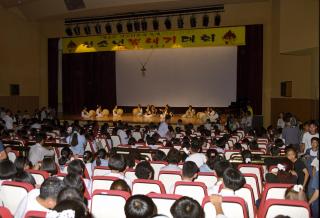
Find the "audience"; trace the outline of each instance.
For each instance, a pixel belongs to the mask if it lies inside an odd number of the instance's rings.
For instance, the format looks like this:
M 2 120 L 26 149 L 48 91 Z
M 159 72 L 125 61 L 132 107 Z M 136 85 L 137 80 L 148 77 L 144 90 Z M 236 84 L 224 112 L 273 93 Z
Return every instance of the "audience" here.
M 153 180 L 154 178 L 154 170 L 149 162 L 145 161 L 140 161 L 142 162 L 138 163 L 135 169 L 135 174 L 138 179 L 144 179 Z
M 172 214 L 173 218 L 185 218 L 189 217 L 196 218 L 203 218 L 205 217 L 203 209 L 197 201 L 189 197 L 182 197 L 173 204 L 170 210 L 171 214 Z
M 131 196 L 126 202 L 124 209 L 126 217 L 127 218 L 151 218 L 155 215 L 157 214 L 157 208 L 152 199 L 148 197 L 145 195 L 133 195 L 135 196 Z

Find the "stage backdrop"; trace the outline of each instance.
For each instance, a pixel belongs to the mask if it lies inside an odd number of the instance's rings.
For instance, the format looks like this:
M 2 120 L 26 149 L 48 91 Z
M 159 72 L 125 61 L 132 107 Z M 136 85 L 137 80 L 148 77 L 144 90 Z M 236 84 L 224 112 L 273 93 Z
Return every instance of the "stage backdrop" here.
M 202 47 L 200 48 L 160 49 L 116 51 L 116 59 L 117 105 L 132 106 L 139 103 L 143 105 L 152 104 L 159 106 L 167 104 L 178 107 L 190 105 L 201 107 L 207 106 L 224 107 L 229 106 L 232 101 L 236 101 L 237 61 L 237 47 Z M 146 69 L 145 73 L 141 72 L 141 68 L 144 63 Z

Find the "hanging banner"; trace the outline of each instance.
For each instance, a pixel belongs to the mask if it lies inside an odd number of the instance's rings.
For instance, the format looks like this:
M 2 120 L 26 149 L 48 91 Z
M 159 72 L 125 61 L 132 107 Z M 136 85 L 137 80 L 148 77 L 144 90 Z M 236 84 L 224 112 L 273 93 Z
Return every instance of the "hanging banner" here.
M 200 47 L 211 46 L 232 46 L 245 45 L 245 29 L 244 25 L 239 27 L 222 27 L 218 28 L 196 29 L 169 31 L 147 32 L 140 32 L 121 34 L 100 35 L 94 36 L 63 38 L 63 53 L 79 53 L 88 52 L 111 51 L 141 49 L 168 48 Z

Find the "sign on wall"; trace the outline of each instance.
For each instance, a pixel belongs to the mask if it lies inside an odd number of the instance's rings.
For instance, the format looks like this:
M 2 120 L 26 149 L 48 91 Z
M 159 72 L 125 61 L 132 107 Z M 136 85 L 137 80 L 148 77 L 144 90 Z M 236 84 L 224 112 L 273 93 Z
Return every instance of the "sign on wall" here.
M 245 29 L 244 25 L 239 27 L 222 27 L 218 28 L 196 29 L 169 31 L 147 32 L 140 32 L 121 34 L 102 35 L 81 37 L 63 38 L 63 53 L 81 53 L 88 52 L 111 51 L 141 49 L 168 48 L 200 47 L 213 46 L 232 46 L 245 45 Z

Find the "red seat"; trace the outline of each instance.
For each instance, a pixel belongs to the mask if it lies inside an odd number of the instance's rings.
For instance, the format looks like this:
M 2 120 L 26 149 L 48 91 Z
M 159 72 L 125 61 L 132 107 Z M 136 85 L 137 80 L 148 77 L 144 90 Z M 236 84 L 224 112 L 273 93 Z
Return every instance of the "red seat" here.
M 160 181 L 164 184 L 166 191 L 166 193 L 172 193 L 173 191 L 174 185 L 176 181 L 180 181 L 182 180 L 181 171 L 160 171 L 159 174 L 159 181 Z M 173 188 L 172 189 L 172 190 L 169 189 Z
M 258 180 L 257 176 L 255 174 L 245 173 L 242 175 L 244 176 L 246 180 L 246 184 L 250 185 L 253 191 L 255 201 L 259 199 L 260 197 L 261 192 L 259 187 Z
M 285 191 L 293 186 L 293 184 L 271 183 L 266 183 L 263 191 L 261 195 L 261 201 L 260 205 L 264 205 L 266 200 L 271 199 L 284 199 L 285 197 Z
M 246 173 L 255 174 L 257 176 L 259 184 L 259 190 L 262 190 L 263 188 L 263 169 L 261 165 L 253 164 L 239 164 L 238 167 L 241 173 Z
M 182 197 L 181 195 L 171 194 L 162 194 L 154 193 L 150 193 L 146 195 L 151 198 L 157 207 L 158 214 L 162 214 L 168 216 L 168 217 L 172 217 L 170 210 L 171 206 L 175 203 L 174 202 Z
M 145 195 L 151 192 L 166 194 L 164 186 L 161 181 L 155 180 L 136 179 L 136 180 L 133 181 L 132 188 L 132 195 L 141 194 Z
M 12 214 L 11 213 L 8 208 L 1 206 L 0 207 L 0 217 L 5 218 L 13 218 Z
M 207 192 L 207 188 L 205 184 L 201 182 L 190 182 L 182 181 L 178 181 L 175 183 L 174 190 L 174 194 L 182 195 L 183 196 L 187 196 L 192 198 L 198 201 L 200 205 L 202 202 L 204 197 L 208 195 Z
M 27 169 L 26 172 L 30 173 L 34 178 L 36 182 L 37 185 L 41 185 L 45 179 L 47 179 L 49 177 L 49 173 L 45 171 L 41 170 L 37 170 Z
M 45 218 L 47 213 L 48 212 L 38 211 L 28 211 L 25 215 L 25 217 L 23 218 Z

